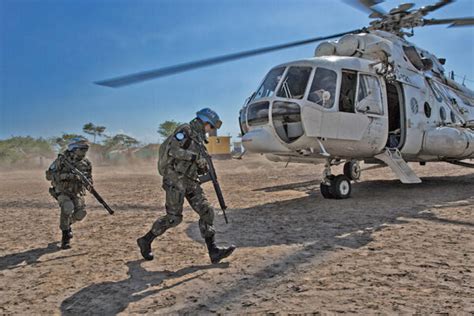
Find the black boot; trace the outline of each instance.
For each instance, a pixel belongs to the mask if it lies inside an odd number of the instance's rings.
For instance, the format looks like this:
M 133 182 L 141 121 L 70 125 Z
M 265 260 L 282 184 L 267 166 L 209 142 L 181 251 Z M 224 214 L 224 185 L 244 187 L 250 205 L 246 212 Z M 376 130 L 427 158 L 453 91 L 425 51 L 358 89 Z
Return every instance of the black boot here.
M 137 243 L 140 249 L 141 254 L 145 260 L 153 260 L 154 258 L 151 248 L 151 245 L 152 241 L 158 236 L 154 235 L 150 230 L 146 235 L 137 239 Z
M 69 229 L 67 230 L 63 230 L 62 232 L 61 249 L 67 249 L 71 248 L 70 243 L 70 239 L 71 239 L 69 231 Z
M 233 244 L 229 247 L 218 247 L 216 246 L 214 237 L 207 237 L 209 238 L 205 238 L 205 240 L 208 250 L 211 261 L 214 264 L 218 263 L 223 259 L 231 255 L 232 253 L 236 248 Z

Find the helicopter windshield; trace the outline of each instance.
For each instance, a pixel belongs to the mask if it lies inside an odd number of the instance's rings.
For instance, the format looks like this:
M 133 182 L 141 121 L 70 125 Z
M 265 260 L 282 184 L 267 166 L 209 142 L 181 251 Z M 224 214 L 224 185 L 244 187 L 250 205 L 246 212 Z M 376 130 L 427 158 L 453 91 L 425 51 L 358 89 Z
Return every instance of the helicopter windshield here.
M 313 68 L 309 67 L 294 66 L 289 68 L 276 96 L 291 99 L 302 99 L 304 95 L 308 81 L 310 75 Z
M 259 88 L 255 94 L 252 101 L 258 100 L 258 99 L 267 97 L 271 97 L 274 93 L 277 86 L 285 69 L 285 67 L 280 67 L 271 70 L 266 77 L 264 81 Z

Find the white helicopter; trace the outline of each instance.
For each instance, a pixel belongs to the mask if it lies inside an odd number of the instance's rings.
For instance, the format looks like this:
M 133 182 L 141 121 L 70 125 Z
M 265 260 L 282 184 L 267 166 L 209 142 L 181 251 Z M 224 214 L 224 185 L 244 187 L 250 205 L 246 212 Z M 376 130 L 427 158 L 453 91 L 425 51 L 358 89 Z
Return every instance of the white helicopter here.
M 420 162 L 443 161 L 473 168 L 474 164 L 462 160 L 474 158 L 474 92 L 454 81 L 453 76 L 447 76 L 443 67 L 445 61 L 407 41 L 405 37 L 413 35 L 413 28 L 427 25 L 446 24 L 453 26 L 474 25 L 474 18 L 434 19 L 423 19 L 427 14 L 454 1 L 442 0 L 435 4 L 412 10 L 414 3 L 401 4 L 387 13 L 373 7 L 383 0 L 359 0 L 359 4 L 372 11 L 370 17 L 374 19 L 369 27 L 338 34 L 232 54 L 101 81 L 96 84 L 117 87 L 193 69 L 305 44 L 336 38 L 339 40 L 322 42 L 315 50 L 314 57 L 282 64 L 271 69 L 257 90 L 246 101 L 240 112 L 239 120 L 245 151 L 265 154 L 270 161 L 296 162 L 314 164 L 326 162 L 320 187 L 322 195 L 326 198 L 349 198 L 351 191 L 351 181 L 360 179 L 361 170 L 359 162 L 374 163 L 376 167 L 384 167 L 388 165 L 403 183 L 417 183 L 421 181 L 406 162 Z M 330 167 L 344 163 L 343 174 L 333 175 Z M 411 29 L 410 34 L 403 29 Z

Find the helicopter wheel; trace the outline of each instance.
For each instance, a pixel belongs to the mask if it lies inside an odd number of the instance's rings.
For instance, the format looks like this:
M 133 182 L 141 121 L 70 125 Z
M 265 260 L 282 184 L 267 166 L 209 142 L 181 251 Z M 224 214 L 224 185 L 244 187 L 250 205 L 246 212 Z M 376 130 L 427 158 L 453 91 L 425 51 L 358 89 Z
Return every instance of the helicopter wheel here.
M 350 180 L 347 176 L 343 175 L 337 175 L 331 182 L 331 184 L 330 191 L 333 196 L 333 198 L 340 199 L 344 199 L 349 198 L 351 191 L 351 184 Z
M 323 183 L 321 183 L 320 186 L 320 191 L 323 197 L 327 199 L 333 199 L 334 197 L 334 196 L 331 191 L 331 186 Z
M 358 180 L 360 177 L 361 173 L 361 169 L 359 164 L 358 161 L 354 160 L 353 160 L 346 162 L 344 165 L 343 172 L 345 176 L 351 180 Z

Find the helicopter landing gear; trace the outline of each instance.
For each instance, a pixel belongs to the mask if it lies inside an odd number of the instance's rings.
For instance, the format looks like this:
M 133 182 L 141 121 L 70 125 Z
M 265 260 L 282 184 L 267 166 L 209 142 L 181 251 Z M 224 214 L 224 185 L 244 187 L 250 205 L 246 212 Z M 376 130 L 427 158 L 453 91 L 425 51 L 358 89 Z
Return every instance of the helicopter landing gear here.
M 329 158 L 326 162 L 325 167 L 323 174 L 323 180 L 320 185 L 320 191 L 324 198 L 331 199 L 345 199 L 350 197 L 351 191 L 351 179 L 345 174 L 335 176 L 331 174 L 331 166 L 336 165 L 340 163 L 340 161 L 333 162 Z M 360 177 L 360 169 L 356 161 L 350 161 L 345 164 L 344 169 L 344 173 L 346 173 L 346 166 L 351 166 L 351 168 L 347 167 L 350 170 L 355 169 L 353 170 L 358 171 L 353 174 L 357 179 Z M 357 166 L 358 168 L 353 167 Z
M 344 164 L 343 172 L 345 176 L 351 180 L 355 180 L 353 181 L 359 180 L 361 174 L 361 170 L 359 162 L 356 160 L 352 160 L 347 162 Z

